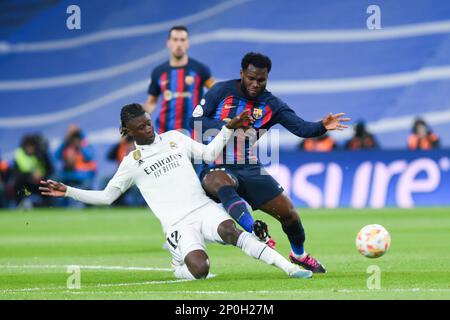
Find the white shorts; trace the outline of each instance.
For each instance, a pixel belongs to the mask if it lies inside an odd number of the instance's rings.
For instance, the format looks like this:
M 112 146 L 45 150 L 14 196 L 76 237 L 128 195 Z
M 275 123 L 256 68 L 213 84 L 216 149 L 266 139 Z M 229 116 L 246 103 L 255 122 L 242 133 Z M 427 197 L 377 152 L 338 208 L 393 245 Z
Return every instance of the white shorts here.
M 231 219 L 221 205 L 211 201 L 211 202 L 197 209 L 173 226 L 168 227 L 166 234 L 166 242 L 173 258 L 172 263 L 176 265 L 182 265 L 187 254 L 195 250 L 201 250 L 206 251 L 206 247 L 205 242 L 214 242 L 224 244 L 224 242 L 217 232 L 218 227 L 223 221 Z

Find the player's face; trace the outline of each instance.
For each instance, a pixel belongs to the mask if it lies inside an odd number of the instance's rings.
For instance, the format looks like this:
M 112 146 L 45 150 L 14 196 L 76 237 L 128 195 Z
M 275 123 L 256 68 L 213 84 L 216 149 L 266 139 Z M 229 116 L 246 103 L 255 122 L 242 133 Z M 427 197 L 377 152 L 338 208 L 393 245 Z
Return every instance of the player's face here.
M 172 30 L 170 36 L 170 37 L 167 42 L 167 47 L 169 50 L 172 56 L 176 58 L 176 59 L 180 59 L 184 57 L 187 53 L 187 51 L 189 47 L 188 34 L 186 31 L 182 30 Z
M 427 135 L 427 129 L 424 125 L 420 124 L 419 124 L 417 128 L 417 132 L 418 136 L 422 137 L 426 137 Z
M 152 144 L 155 138 L 154 129 L 150 118 L 147 113 L 143 115 L 135 118 L 131 120 L 127 123 L 127 128 L 129 131 L 129 133 L 134 139 L 138 145 L 145 145 Z
M 36 147 L 32 144 L 26 144 L 24 147 L 24 151 L 25 149 L 26 154 L 30 155 L 34 155 L 36 152 Z
M 241 81 L 243 85 L 243 89 L 246 90 L 245 94 L 252 98 L 255 98 L 261 94 L 265 89 L 267 84 L 268 76 L 267 68 L 258 68 L 250 64 L 246 70 L 241 70 L 240 75 L 241 73 Z

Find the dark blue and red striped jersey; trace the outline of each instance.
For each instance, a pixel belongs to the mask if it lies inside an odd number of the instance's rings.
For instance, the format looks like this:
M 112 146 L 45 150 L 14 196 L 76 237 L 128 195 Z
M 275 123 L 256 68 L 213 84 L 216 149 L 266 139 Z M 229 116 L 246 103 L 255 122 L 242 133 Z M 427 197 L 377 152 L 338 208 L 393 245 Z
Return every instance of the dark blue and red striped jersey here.
M 149 95 L 157 96 L 161 95 L 161 108 L 154 124 L 158 133 L 162 133 L 170 130 L 179 129 L 185 129 L 190 130 L 189 121 L 194 108 L 198 103 L 203 94 L 203 88 L 206 82 L 211 76 L 210 69 L 205 65 L 190 57 L 187 65 L 180 67 L 172 67 L 168 61 L 158 66 L 152 71 L 151 80 L 148 90 Z
M 208 91 L 194 111 L 191 120 L 191 128 L 197 128 L 201 123 L 202 134 L 211 128 L 220 129 L 227 123 L 223 119 L 231 119 L 246 109 L 250 109 L 250 114 L 255 121 L 253 126 L 257 133 L 256 139 L 261 138 L 260 129 L 268 129 L 277 124 L 280 124 L 294 134 L 300 137 L 313 137 L 322 135 L 327 131 L 323 125 L 322 121 L 314 122 L 305 121 L 301 118 L 284 102 L 266 90 L 255 100 L 247 99 L 240 88 L 240 78 L 228 81 L 217 83 Z M 235 146 L 225 148 L 223 154 L 225 163 L 249 163 L 249 160 L 255 160 L 256 155 L 252 153 L 251 143 L 250 139 L 243 144 L 236 141 L 236 136 L 234 141 L 229 141 Z

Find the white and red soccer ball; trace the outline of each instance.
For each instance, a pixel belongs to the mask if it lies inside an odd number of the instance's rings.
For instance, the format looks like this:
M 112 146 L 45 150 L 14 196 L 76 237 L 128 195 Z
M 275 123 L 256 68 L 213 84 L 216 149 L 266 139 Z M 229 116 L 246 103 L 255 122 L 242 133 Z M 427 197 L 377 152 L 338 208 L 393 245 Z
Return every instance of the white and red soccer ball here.
M 356 239 L 356 245 L 357 249 L 360 253 L 366 257 L 371 258 L 376 258 L 381 256 L 386 253 L 390 246 L 391 242 L 391 238 L 389 233 L 383 226 L 376 224 L 370 224 L 362 228 L 358 233 Z

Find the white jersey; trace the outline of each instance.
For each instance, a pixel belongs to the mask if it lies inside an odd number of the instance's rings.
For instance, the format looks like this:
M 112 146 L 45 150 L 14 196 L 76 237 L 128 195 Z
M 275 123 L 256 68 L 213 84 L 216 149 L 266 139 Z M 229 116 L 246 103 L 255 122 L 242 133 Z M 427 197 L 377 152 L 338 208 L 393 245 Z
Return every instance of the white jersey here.
M 203 189 L 191 162 L 193 158 L 209 161 L 215 160 L 234 131 L 223 127 L 219 135 L 207 146 L 197 142 L 177 131 L 169 131 L 160 135 L 156 135 L 154 143 L 150 145 L 136 145 L 136 150 L 129 153 L 123 160 L 113 178 L 109 181 L 108 186 L 120 189 L 122 193 L 135 184 L 139 189 L 146 202 L 160 221 L 164 230 L 178 222 L 191 212 L 213 201 L 208 197 Z

